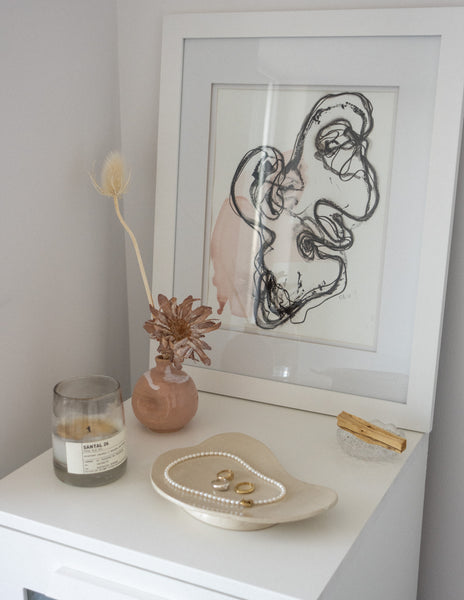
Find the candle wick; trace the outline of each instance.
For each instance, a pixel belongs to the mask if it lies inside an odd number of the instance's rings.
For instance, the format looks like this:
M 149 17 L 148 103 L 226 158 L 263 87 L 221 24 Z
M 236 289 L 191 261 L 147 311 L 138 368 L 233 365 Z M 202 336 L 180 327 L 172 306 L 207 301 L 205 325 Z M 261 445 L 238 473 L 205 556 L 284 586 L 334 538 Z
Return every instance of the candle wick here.
M 90 424 L 87 428 L 87 430 L 90 434 L 91 430 Z

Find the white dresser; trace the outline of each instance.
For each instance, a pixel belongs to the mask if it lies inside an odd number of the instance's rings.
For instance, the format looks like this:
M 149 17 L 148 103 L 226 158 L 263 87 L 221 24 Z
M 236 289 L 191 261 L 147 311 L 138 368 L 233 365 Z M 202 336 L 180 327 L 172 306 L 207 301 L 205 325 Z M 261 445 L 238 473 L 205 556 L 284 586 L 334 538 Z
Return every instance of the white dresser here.
M 57 600 L 211 600 L 230 597 L 251 600 L 393 600 L 415 600 L 428 436 L 407 431 L 408 450 L 389 461 L 367 462 L 347 455 L 337 443 L 335 418 L 271 405 L 201 393 L 199 412 L 183 431 L 158 435 L 143 428 L 133 416 L 130 403 L 126 403 L 129 460 L 126 474 L 118 481 L 100 488 L 78 488 L 61 483 L 54 475 L 50 450 L 0 481 L 0 598 L 4 600 L 24 600 L 26 589 L 41 592 Z M 194 445 L 213 435 L 225 432 L 240 432 L 253 436 L 268 446 L 291 476 L 335 489 L 340 499 L 334 508 L 309 520 L 278 525 L 257 531 L 231 531 L 204 524 L 158 494 L 151 485 L 150 472 L 155 457 L 170 449 Z

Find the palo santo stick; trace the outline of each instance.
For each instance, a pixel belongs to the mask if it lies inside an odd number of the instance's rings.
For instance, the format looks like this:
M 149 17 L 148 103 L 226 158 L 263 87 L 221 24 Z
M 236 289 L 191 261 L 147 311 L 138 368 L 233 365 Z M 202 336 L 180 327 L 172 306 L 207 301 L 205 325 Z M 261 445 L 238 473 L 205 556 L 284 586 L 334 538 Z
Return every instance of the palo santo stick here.
M 377 445 L 399 453 L 403 452 L 406 448 L 406 439 L 368 422 L 358 417 L 342 411 L 337 418 L 337 425 L 341 428 L 351 433 L 360 439 L 368 443 Z

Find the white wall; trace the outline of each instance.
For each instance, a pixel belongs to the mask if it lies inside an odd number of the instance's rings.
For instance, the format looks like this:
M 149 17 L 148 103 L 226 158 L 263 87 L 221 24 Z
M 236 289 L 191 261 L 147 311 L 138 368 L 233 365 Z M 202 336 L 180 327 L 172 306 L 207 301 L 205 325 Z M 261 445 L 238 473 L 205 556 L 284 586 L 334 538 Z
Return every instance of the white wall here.
M 464 413 L 461 391 L 462 356 L 464 351 L 464 321 L 461 316 L 461 308 L 464 303 L 464 184 L 461 177 L 458 191 L 448 295 L 436 408 L 435 427 L 431 437 L 430 464 L 428 471 L 419 591 L 418 600 L 461 600 L 464 581 L 462 562 L 464 531 L 464 520 L 461 515 L 464 504 L 464 476 L 461 464 L 463 454 L 464 438 L 461 432 Z M 137 166 L 139 179 L 129 196 L 134 192 L 134 201 L 127 205 L 127 215 L 136 226 L 139 241 L 143 246 L 150 274 L 151 270 L 150 252 L 153 232 L 154 165 L 156 158 L 156 116 L 158 108 L 161 22 L 163 14 L 186 12 L 357 8 L 451 6 L 464 6 L 464 1 L 414 0 L 255 0 L 132 0 L 118 0 L 120 40 L 122 138 L 124 150 Z M 142 287 L 138 282 L 134 266 L 130 266 L 129 281 L 133 279 L 129 299 L 131 338 L 131 371 L 134 379 L 147 367 L 148 343 L 141 326 L 148 310 Z
M 464 404 L 462 383 L 464 344 L 464 320 L 463 316 L 464 298 L 464 150 L 461 155 L 461 166 L 458 184 L 444 323 L 434 423 L 430 441 L 424 512 L 421 565 L 418 600 L 461 600 L 464 596 L 464 519 L 462 515 L 464 504 L 464 437 L 461 429 L 464 418 Z
M 0 477 L 50 446 L 50 421 L 53 384 L 65 377 L 100 372 L 117 377 L 128 391 L 128 339 L 124 244 L 119 225 L 115 223 L 111 202 L 96 195 L 86 176 L 94 162 L 120 143 L 116 6 L 113 0 L 0 0 L 0 203 Z
M 242 0 L 117 0 L 119 33 L 120 103 L 119 107 L 117 39 L 115 0 L 0 0 L 0 132 L 1 215 L 0 220 L 0 410 L 0 477 L 49 446 L 51 388 L 58 379 L 76 374 L 103 371 L 119 378 L 128 392 L 128 331 L 123 237 L 109 201 L 96 195 L 87 180 L 86 171 L 120 142 L 120 121 L 123 150 L 132 168 L 133 179 L 125 201 L 125 214 L 137 236 L 148 270 L 151 274 L 158 97 L 162 15 L 171 12 L 229 11 L 441 5 L 439 0 L 416 2 L 409 0 Z M 460 177 L 434 430 L 432 434 L 425 510 L 423 553 L 419 600 L 460 600 L 463 581 L 462 559 L 464 483 L 461 461 L 463 455 L 461 381 L 461 358 L 464 348 L 464 322 L 460 315 L 464 300 L 464 182 Z M 148 365 L 148 340 L 142 327 L 147 315 L 147 304 L 131 247 L 127 245 L 127 274 L 129 293 L 130 350 L 132 383 Z M 458 0 L 445 5 L 464 6 L 464 0 Z

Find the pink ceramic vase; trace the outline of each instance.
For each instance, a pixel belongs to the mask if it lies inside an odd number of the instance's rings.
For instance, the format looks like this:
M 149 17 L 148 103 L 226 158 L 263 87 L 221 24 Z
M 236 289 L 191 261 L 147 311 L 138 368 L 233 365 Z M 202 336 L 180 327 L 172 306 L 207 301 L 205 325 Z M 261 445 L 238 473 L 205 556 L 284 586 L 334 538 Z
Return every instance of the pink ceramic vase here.
M 178 369 L 169 361 L 159 356 L 155 358 L 156 366 L 142 375 L 135 385 L 132 396 L 132 405 L 135 416 L 144 425 L 155 432 L 171 432 L 179 430 L 191 420 L 196 413 L 198 406 L 198 394 L 195 384 L 190 376 L 182 368 Z

